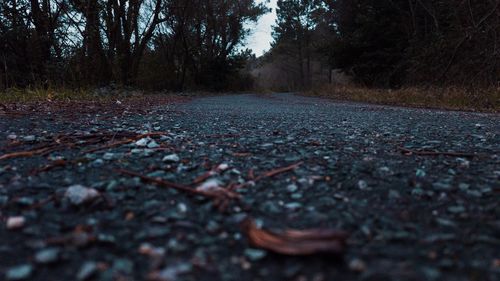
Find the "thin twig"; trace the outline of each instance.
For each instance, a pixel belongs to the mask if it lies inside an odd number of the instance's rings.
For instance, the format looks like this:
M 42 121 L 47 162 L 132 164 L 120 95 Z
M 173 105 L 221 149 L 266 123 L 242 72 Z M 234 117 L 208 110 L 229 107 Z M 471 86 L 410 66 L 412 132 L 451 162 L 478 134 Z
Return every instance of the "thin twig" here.
M 140 178 L 142 181 L 152 183 L 164 187 L 170 188 L 187 193 L 194 196 L 201 196 L 207 198 L 212 199 L 215 206 L 217 206 L 220 211 L 224 211 L 232 200 L 237 200 L 241 198 L 239 194 L 232 191 L 233 190 L 227 189 L 222 187 L 211 190 L 200 190 L 192 188 L 187 186 L 166 181 L 159 178 L 154 178 L 145 176 L 136 172 L 132 171 L 121 169 L 115 171 L 121 174 Z
M 100 147 L 83 151 L 82 154 L 92 153 L 119 146 L 131 143 L 135 141 L 134 139 L 128 139 L 126 140 L 114 142 Z
M 47 152 L 52 151 L 53 148 L 46 148 L 48 147 L 44 148 L 29 151 L 25 151 L 10 153 L 0 156 L 0 161 L 14 158 L 27 157 L 31 157 L 37 155 L 43 154 Z
M 39 155 L 45 155 L 52 152 L 60 150 L 68 149 L 80 146 L 84 146 L 95 145 L 106 141 L 106 138 L 113 138 L 117 136 L 128 138 L 127 140 L 112 143 L 96 148 L 85 151 L 82 153 L 89 153 L 129 143 L 142 138 L 168 134 L 164 132 L 155 132 L 153 133 L 148 133 L 139 135 L 130 133 L 110 133 L 87 135 L 65 135 L 53 137 L 51 141 L 32 150 L 9 153 L 0 156 L 0 161 L 3 160 L 22 157 L 31 157 Z M 86 140 L 82 143 L 78 142 L 82 140 Z
M 154 178 L 142 175 L 142 174 L 135 172 L 123 169 L 119 169 L 114 171 L 121 174 L 140 178 L 141 180 L 159 185 L 165 187 L 174 189 L 180 191 L 186 192 L 193 195 L 203 195 L 198 191 L 187 186 L 167 181 L 163 180 L 159 178 Z
M 54 161 L 53 162 L 42 167 L 34 170 L 31 173 L 31 175 L 37 175 L 37 174 L 49 171 L 57 167 L 63 167 L 67 165 L 68 163 L 69 162 L 63 159 L 59 159 Z
M 299 162 L 292 165 L 285 167 L 272 170 L 265 173 L 259 176 L 254 180 L 257 181 L 258 181 L 264 178 L 272 177 L 282 173 L 290 171 L 295 169 L 301 165 L 303 164 L 303 162 Z
M 400 150 L 404 153 L 417 155 L 424 156 L 442 156 L 461 157 L 472 158 L 481 156 L 479 155 L 481 154 L 472 153 L 452 152 L 448 152 L 428 151 L 417 151 L 402 147 L 399 147 L 399 151 Z

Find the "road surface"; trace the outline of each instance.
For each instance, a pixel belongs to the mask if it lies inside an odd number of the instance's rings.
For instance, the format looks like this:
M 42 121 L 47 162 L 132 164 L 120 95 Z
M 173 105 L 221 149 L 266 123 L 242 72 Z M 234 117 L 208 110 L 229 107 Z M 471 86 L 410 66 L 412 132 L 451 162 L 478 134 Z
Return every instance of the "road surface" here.
M 35 108 L 30 114 L 6 114 L 0 117 L 0 155 L 29 151 L 28 155 L 8 156 L 0 162 L 0 279 L 57 280 L 312 280 L 500 280 L 500 119 L 498 115 L 405 108 L 337 102 L 288 94 L 258 95 L 248 94 L 195 98 L 184 102 L 154 106 L 137 112 L 130 108 L 97 112 L 79 111 L 78 105 L 70 112 L 39 113 Z M 340 259 L 325 255 L 292 257 L 252 248 L 239 224 L 245 217 L 252 217 L 265 229 L 286 229 L 332 228 L 349 232 L 345 253 Z M 219 211 L 215 201 L 124 174 L 123 170 L 195 189 L 240 187 L 233 192 L 242 196 Z M 273 175 L 280 167 L 286 170 Z

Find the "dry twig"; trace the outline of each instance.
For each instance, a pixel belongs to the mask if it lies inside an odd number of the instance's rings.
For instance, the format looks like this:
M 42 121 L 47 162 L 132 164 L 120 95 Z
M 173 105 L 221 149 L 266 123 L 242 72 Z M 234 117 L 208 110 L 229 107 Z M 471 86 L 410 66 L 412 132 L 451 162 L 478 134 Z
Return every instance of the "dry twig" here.
M 232 200 L 238 200 L 241 196 L 237 193 L 225 188 L 221 187 L 216 188 L 209 190 L 200 190 L 188 187 L 188 186 L 170 182 L 157 178 L 148 177 L 138 173 L 128 170 L 121 169 L 115 171 L 121 174 L 140 178 L 142 181 L 151 183 L 155 184 L 159 186 L 170 188 L 186 193 L 190 195 L 205 197 L 214 200 L 214 205 L 218 206 L 221 211 L 226 209 L 226 208 Z
M 282 173 L 290 171 L 295 169 L 304 163 L 302 162 L 298 162 L 298 163 L 285 167 L 272 170 L 265 173 L 259 176 L 254 180 L 257 181 L 258 181 L 264 178 L 272 177 Z
M 427 151 L 422 151 L 412 150 L 407 148 L 401 147 L 399 147 L 399 150 L 408 155 L 432 156 L 442 156 L 459 157 L 472 158 L 481 156 L 479 155 L 481 154 L 471 153 L 451 152 L 447 152 Z
M 8 159 L 24 157 L 31 157 L 41 155 L 45 155 L 52 152 L 76 147 L 94 145 L 105 142 L 109 139 L 113 140 L 117 137 L 126 139 L 119 141 L 110 143 L 100 147 L 84 151 L 83 153 L 89 153 L 98 151 L 130 143 L 143 138 L 164 135 L 169 133 L 162 132 L 158 132 L 142 134 L 138 134 L 127 132 L 118 133 L 114 132 L 108 133 L 82 135 L 70 135 L 54 136 L 50 140 L 31 150 L 27 151 L 22 151 L 5 154 L 0 156 L 0 161 Z

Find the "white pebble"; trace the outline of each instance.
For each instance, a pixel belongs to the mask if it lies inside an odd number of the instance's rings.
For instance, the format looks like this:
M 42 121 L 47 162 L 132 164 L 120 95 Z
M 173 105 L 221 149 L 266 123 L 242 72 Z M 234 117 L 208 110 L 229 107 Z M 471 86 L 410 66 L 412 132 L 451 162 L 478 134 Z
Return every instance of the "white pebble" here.
M 176 154 L 170 154 L 172 155 L 168 155 L 164 157 L 162 161 L 165 162 L 178 162 L 180 161 L 180 157 Z
M 23 227 L 24 227 L 26 221 L 24 217 L 20 216 L 15 216 L 17 217 L 9 217 L 7 220 L 7 224 L 6 222 L 7 229 L 12 230 L 19 229 Z
M 99 197 L 99 192 L 96 190 L 92 188 L 88 188 L 81 185 L 73 185 L 68 188 L 65 194 L 65 196 L 72 204 L 77 205 L 78 205 L 89 202 L 93 200 L 98 197 Z

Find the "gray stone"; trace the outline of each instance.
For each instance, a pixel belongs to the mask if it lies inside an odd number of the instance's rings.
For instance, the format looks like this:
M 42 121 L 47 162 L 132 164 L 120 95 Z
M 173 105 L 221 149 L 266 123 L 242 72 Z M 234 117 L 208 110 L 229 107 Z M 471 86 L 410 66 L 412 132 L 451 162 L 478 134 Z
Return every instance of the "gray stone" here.
M 66 191 L 65 196 L 73 205 L 80 205 L 91 201 L 99 197 L 99 192 L 96 190 L 92 188 L 88 188 L 81 185 L 74 185 L 69 187 Z
M 160 146 L 156 141 L 152 140 L 147 144 L 147 148 L 152 149 L 160 147 Z
M 452 206 L 448 207 L 448 211 L 451 213 L 457 214 L 464 213 L 466 211 L 465 207 L 461 205 L 456 205 L 458 206 Z
M 9 197 L 7 196 L 0 196 L 0 206 L 3 206 L 7 204 L 9 199 Z
M 368 189 L 368 185 L 366 181 L 362 180 L 359 180 L 357 184 L 357 185 L 360 190 L 364 190 Z
M 23 139 L 23 141 L 28 142 L 34 142 L 36 139 L 37 138 L 33 135 L 27 135 L 29 136 L 24 136 Z
M 436 222 L 441 226 L 448 227 L 455 227 L 457 226 L 456 223 L 450 220 L 442 218 L 436 218 Z
M 103 155 L 103 159 L 109 161 L 114 159 L 115 158 L 115 154 L 113 153 L 108 152 Z
M 35 200 L 33 198 L 29 197 L 20 197 L 22 198 L 18 198 L 16 201 L 17 204 L 23 206 L 30 206 L 34 204 Z
M 134 264 L 131 260 L 127 259 L 116 259 L 115 261 L 114 259 L 113 265 L 112 267 L 113 271 L 123 273 L 128 275 L 132 274 L 134 268 Z
M 76 276 L 77 280 L 84 281 L 82 280 L 87 280 L 97 273 L 98 269 L 97 263 L 92 261 L 87 261 L 81 266 Z
M 135 145 L 138 147 L 146 147 L 150 141 L 150 139 L 148 138 L 143 138 L 135 142 Z
M 185 274 L 191 271 L 192 269 L 192 264 L 190 263 L 176 263 L 178 264 L 173 264 L 163 269 L 156 273 L 152 274 L 151 279 L 154 280 L 170 280 L 174 281 L 176 280 L 180 280 L 179 277 L 180 275 Z
M 416 197 L 420 197 L 424 195 L 424 193 L 425 193 L 423 189 L 419 188 L 414 188 L 413 190 L 412 188 L 411 194 Z
M 298 190 L 298 186 L 294 184 L 289 184 L 291 185 L 288 185 L 286 189 L 287 189 L 288 192 L 293 193 L 297 191 Z
M 162 160 L 164 162 L 178 162 L 180 161 L 180 157 L 176 154 L 173 154 L 165 156 Z
M 244 255 L 252 261 L 257 261 L 263 259 L 267 254 L 267 252 L 262 250 L 250 248 L 246 248 L 244 252 Z
M 275 214 L 280 213 L 280 208 L 275 202 L 271 201 L 267 201 L 262 204 L 261 209 L 262 211 L 271 213 Z
M 459 189 L 462 191 L 467 191 L 470 187 L 470 185 L 466 183 L 460 183 L 459 185 Z
M 28 264 L 23 264 L 25 265 L 20 265 L 9 269 L 6 273 L 6 279 L 9 280 L 26 280 L 31 277 L 31 276 L 33 272 L 33 268 L 32 266 Z
M 293 210 L 299 209 L 303 207 L 303 205 L 301 203 L 297 202 L 291 202 L 286 204 L 285 203 L 285 208 Z
M 97 167 L 102 167 L 104 165 L 104 161 L 101 159 L 97 159 L 93 161 L 91 165 L 94 167 L 99 168 Z
M 394 199 L 392 200 L 400 199 L 401 197 L 400 193 L 398 192 L 400 191 L 394 190 L 390 190 L 388 195 L 389 199 Z
M 422 169 L 417 169 L 416 173 L 416 177 L 418 178 L 422 178 L 426 176 L 426 172 Z
M 60 250 L 57 248 L 47 248 L 49 249 L 44 249 L 40 251 L 35 254 L 35 260 L 37 263 L 44 264 L 48 264 L 57 262 L 59 258 Z
M 433 187 L 435 190 L 442 191 L 448 191 L 452 189 L 452 185 L 446 182 L 435 182 L 437 183 L 433 183 Z

